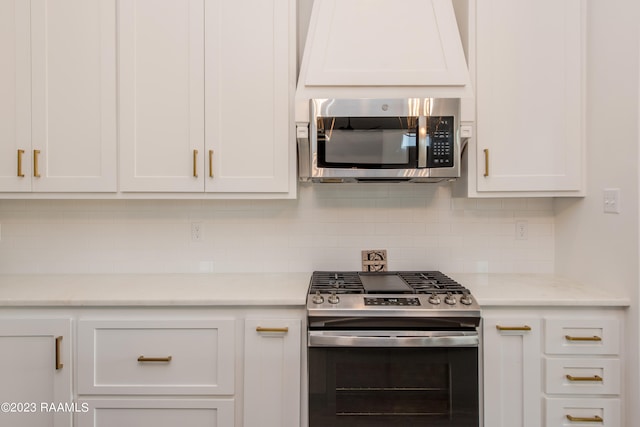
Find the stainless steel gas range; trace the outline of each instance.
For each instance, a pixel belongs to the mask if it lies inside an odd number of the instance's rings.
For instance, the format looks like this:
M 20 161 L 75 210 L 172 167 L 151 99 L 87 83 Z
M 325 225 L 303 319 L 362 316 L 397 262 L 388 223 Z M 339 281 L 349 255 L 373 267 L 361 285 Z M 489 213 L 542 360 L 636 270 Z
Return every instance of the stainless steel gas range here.
M 326 427 L 355 426 L 366 427 L 389 426 L 479 427 L 478 329 L 481 312 L 469 290 L 440 272 L 426 271 L 362 273 L 356 272 L 318 272 L 313 273 L 307 298 L 308 336 L 309 427 Z

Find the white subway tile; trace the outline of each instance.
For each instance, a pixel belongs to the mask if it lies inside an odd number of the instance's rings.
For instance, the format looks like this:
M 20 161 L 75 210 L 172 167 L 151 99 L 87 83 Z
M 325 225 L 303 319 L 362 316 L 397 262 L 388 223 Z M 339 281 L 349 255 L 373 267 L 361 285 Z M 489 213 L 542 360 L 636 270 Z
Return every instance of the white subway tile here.
M 2 226 L 0 245 L 0 274 L 200 272 L 279 271 L 360 270 L 360 251 L 364 249 L 387 249 L 391 269 L 438 269 L 443 271 L 552 272 L 554 268 L 554 217 L 552 201 L 545 199 L 476 199 L 451 198 L 449 185 L 301 185 L 298 200 L 114 200 L 110 201 L 82 200 L 0 200 L 0 222 Z M 515 241 L 515 220 L 526 220 L 529 226 L 528 240 Z M 191 242 L 191 222 L 202 222 L 204 237 L 202 242 Z

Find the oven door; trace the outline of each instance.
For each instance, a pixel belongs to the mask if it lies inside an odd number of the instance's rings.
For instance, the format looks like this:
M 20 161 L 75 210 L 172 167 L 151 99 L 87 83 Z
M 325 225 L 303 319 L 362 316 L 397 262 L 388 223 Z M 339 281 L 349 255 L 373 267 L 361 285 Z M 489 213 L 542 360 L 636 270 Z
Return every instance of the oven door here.
M 376 427 L 381 426 L 479 427 L 478 337 L 476 331 L 309 331 L 309 427 Z

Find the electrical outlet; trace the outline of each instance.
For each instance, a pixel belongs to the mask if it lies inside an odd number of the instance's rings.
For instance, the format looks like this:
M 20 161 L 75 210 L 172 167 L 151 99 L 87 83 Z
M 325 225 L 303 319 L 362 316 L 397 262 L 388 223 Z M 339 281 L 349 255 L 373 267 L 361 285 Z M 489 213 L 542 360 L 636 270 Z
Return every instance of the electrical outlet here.
M 528 238 L 528 225 L 527 221 L 522 220 L 520 221 L 516 221 L 516 240 L 527 240 Z
M 603 209 L 605 213 L 613 213 L 620 214 L 620 188 L 611 188 L 609 189 L 604 189 L 603 196 Z
M 191 223 L 191 240 L 194 242 L 199 242 L 203 241 L 203 228 L 202 223 L 198 222 L 193 222 L 195 223 Z

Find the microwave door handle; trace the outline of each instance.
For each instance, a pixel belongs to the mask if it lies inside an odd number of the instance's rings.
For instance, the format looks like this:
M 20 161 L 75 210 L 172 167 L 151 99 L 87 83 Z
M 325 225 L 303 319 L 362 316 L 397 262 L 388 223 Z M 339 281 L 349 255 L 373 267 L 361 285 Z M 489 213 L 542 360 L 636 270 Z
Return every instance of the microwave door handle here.
M 426 168 L 427 166 L 427 116 L 418 116 L 418 136 L 417 134 L 418 142 L 418 168 Z

